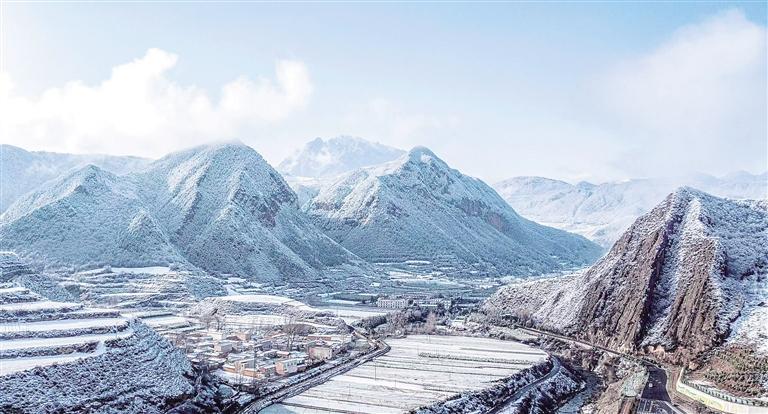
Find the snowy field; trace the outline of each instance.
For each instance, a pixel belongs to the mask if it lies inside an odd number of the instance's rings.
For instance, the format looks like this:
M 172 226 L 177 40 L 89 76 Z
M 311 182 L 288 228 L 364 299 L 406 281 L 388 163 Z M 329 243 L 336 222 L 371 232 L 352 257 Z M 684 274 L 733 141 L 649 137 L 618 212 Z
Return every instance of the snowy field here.
M 330 307 L 323 307 L 315 308 L 316 311 L 330 312 L 335 316 L 342 319 L 348 324 L 367 317 L 384 315 L 387 313 L 386 310 L 379 308 L 355 306 L 356 307 L 335 306 Z
M 309 414 L 347 413 L 352 412 L 385 414 L 406 412 L 412 409 L 439 401 L 461 392 L 488 387 L 491 383 L 544 360 L 547 356 L 544 352 L 520 343 L 483 338 L 430 336 L 410 336 L 406 338 L 387 340 L 392 350 L 382 357 L 353 369 L 299 395 L 261 411 L 268 414 L 296 413 Z

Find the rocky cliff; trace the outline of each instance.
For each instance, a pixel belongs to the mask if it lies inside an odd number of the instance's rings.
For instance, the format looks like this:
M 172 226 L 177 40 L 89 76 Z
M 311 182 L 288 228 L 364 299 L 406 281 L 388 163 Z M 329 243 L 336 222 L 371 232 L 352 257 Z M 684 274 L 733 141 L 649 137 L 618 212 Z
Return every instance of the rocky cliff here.
M 647 352 L 669 360 L 687 360 L 726 342 L 746 344 L 757 349 L 764 347 L 766 335 L 766 288 L 768 284 L 768 250 L 766 243 L 768 232 L 768 214 L 765 202 L 726 200 L 689 188 L 680 188 L 648 213 L 639 218 L 621 237 L 604 257 L 588 270 L 568 277 L 511 285 L 502 289 L 484 304 L 484 310 L 493 317 L 515 318 L 544 328 L 558 331 L 624 352 Z

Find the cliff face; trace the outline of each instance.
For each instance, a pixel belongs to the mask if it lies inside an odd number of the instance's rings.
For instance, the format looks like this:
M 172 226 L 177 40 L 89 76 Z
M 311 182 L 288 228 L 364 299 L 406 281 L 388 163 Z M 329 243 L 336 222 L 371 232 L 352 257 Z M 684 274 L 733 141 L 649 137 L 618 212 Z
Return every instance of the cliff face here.
M 689 359 L 728 340 L 749 342 L 754 333 L 740 332 L 740 327 L 754 325 L 749 320 L 764 315 L 766 294 L 768 215 L 765 202 L 741 202 L 722 199 L 688 188 L 683 188 L 670 195 L 659 205 L 634 223 L 603 258 L 585 272 L 561 280 L 508 286 L 486 302 L 485 309 L 491 313 L 505 313 L 525 318 L 542 327 L 556 330 L 625 352 L 645 351 L 673 360 Z

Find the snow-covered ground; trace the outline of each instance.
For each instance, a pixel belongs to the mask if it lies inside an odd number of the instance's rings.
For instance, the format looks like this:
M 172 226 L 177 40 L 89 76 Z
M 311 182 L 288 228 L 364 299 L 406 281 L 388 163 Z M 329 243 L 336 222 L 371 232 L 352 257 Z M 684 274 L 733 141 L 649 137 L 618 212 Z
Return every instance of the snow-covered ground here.
M 58 319 L 46 321 L 34 322 L 14 322 L 0 323 L 0 333 L 11 332 L 34 332 L 64 330 L 105 327 L 122 327 L 127 325 L 127 319 L 123 318 L 85 318 L 83 319 Z
M 361 412 L 389 414 L 400 413 L 442 400 L 461 392 L 486 388 L 495 381 L 542 361 L 547 357 L 544 352 L 520 343 L 473 337 L 411 336 L 406 338 L 388 340 L 392 350 L 385 355 L 351 370 L 301 394 L 262 411 L 267 414 L 296 413 L 307 414 Z
M 134 332 L 128 325 L 128 320 L 111 311 L 100 309 L 88 309 L 77 303 L 48 301 L 24 288 L 6 286 L 2 288 L 7 298 L 13 300 L 12 295 L 16 294 L 18 299 L 25 302 L 9 303 L 0 306 L 0 376 L 8 375 L 41 366 L 72 362 L 84 358 L 95 357 L 104 353 L 105 342 L 132 337 Z M 81 347 L 94 346 L 91 351 L 85 352 Z
M 267 295 L 230 295 L 217 298 L 222 301 L 242 302 L 255 303 L 272 304 L 287 305 L 302 308 L 308 308 L 307 305 L 293 299 L 281 296 Z
M 101 343 L 108 340 L 114 340 L 129 337 L 134 333 L 129 329 L 125 329 L 119 332 L 103 334 L 85 335 L 45 338 L 29 338 L 6 340 L 0 341 L 0 351 L 4 352 L 11 350 L 21 350 L 33 348 L 40 348 L 57 347 L 71 345 L 78 345 L 92 343 Z
M 14 313 L 12 312 L 27 311 L 59 311 L 65 309 L 78 309 L 82 307 L 82 304 L 70 302 L 40 301 L 33 302 L 25 302 L 11 303 L 0 305 L 0 313 L 5 312 Z
M 76 412 L 105 413 L 119 412 L 134 413 L 161 413 L 192 392 L 193 388 L 187 377 L 191 371 L 191 364 L 180 351 L 144 324 L 121 316 L 113 310 L 84 308 L 82 304 L 48 301 L 24 288 L 18 289 L 9 282 L 0 284 L 6 302 L 0 315 L 0 412 L 31 413 Z

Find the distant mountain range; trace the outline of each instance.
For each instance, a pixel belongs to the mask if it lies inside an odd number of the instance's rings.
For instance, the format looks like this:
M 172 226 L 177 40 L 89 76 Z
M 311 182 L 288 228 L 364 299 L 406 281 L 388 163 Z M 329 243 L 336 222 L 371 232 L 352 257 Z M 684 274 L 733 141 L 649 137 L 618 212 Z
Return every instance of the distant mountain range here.
M 151 160 L 139 157 L 99 155 L 91 154 L 83 155 L 47 152 L 29 151 L 10 145 L 0 144 L 0 156 L 2 160 L 0 167 L 0 212 L 5 211 L 17 198 L 49 180 L 59 178 L 75 169 L 81 168 L 89 164 L 94 165 L 117 174 L 123 174 L 138 170 L 149 164 Z
M 644 352 L 662 359 L 678 363 L 698 357 L 714 347 L 726 344 L 768 353 L 768 306 L 765 301 L 768 270 L 768 201 L 736 201 L 720 198 L 689 188 L 681 188 L 670 195 L 660 204 L 636 220 L 601 260 L 584 272 L 568 277 L 513 284 L 501 289 L 483 305 L 483 311 L 495 318 L 513 316 L 522 321 L 544 328 L 557 331 L 625 352 Z
M 410 260 L 431 263 L 436 270 L 446 273 L 490 275 L 532 275 L 590 263 L 600 255 L 600 248 L 582 237 L 534 223 L 521 217 L 490 187 L 478 179 L 466 176 L 449 166 L 428 149 L 418 146 L 396 160 L 376 166 L 358 169 L 325 183 L 304 208 L 316 225 L 338 242 L 361 257 L 377 263 L 399 263 Z
M 243 276 L 253 280 L 273 282 L 316 283 L 324 279 L 326 269 L 342 270 L 337 276 L 370 273 L 370 266 L 317 229 L 299 209 L 296 196 L 279 174 L 255 151 L 243 144 L 222 144 L 199 147 L 175 153 L 148 164 L 139 172 L 120 176 L 92 165 L 74 171 L 57 180 L 50 181 L 21 197 L 0 217 L 0 248 L 14 251 L 26 258 L 46 265 L 77 266 L 110 265 L 143 266 L 163 264 L 193 265 L 210 272 Z
M 279 165 L 285 179 L 254 150 L 239 143 L 209 145 L 173 153 L 155 161 L 138 158 L 41 153 L 4 145 L 2 169 L 3 203 L 9 203 L 0 217 L 0 249 L 13 250 L 29 261 L 59 267 L 179 265 L 198 268 L 216 274 L 232 274 L 270 283 L 314 283 L 374 272 L 370 262 L 392 264 L 415 261 L 428 270 L 454 275 L 533 275 L 589 264 L 599 256 L 600 249 L 584 238 L 545 226 L 549 225 L 582 234 L 605 246 L 662 197 L 667 180 L 642 180 L 596 185 L 581 183 L 577 185 L 536 177 L 519 177 L 495 185 L 501 196 L 483 182 L 451 168 L 427 148 L 418 147 L 408 152 L 352 137 L 339 137 L 326 140 L 317 138 Z M 748 197 L 759 195 L 766 178 L 744 173 L 718 179 L 702 176 L 698 178 L 704 187 L 729 196 Z
M 768 197 L 768 173 L 757 175 L 741 172 L 718 178 L 702 174 L 675 179 L 637 179 L 599 184 L 583 182 L 574 185 L 561 181 L 540 177 L 516 177 L 496 183 L 493 187 L 516 211 L 525 217 L 540 223 L 582 235 L 606 248 L 612 245 L 637 217 L 647 212 L 668 194 L 680 186 L 691 186 L 718 196 L 737 199 L 763 199 Z

